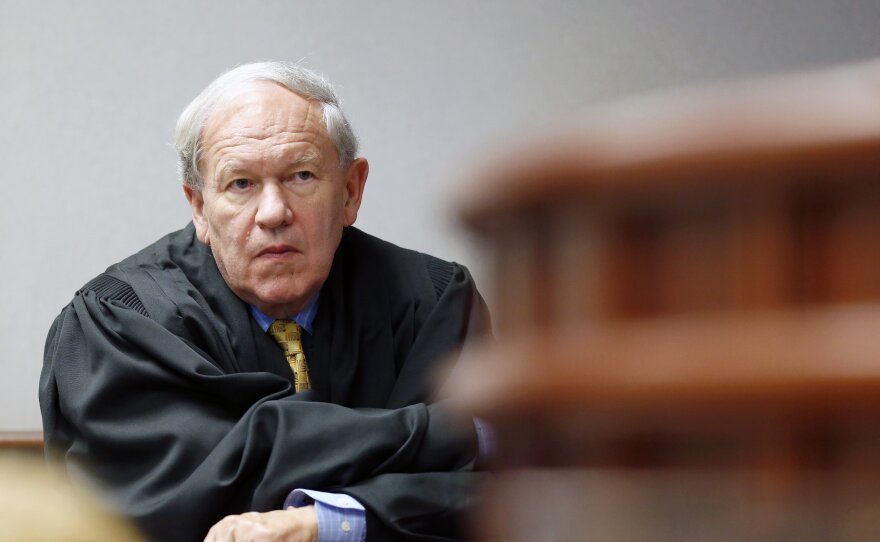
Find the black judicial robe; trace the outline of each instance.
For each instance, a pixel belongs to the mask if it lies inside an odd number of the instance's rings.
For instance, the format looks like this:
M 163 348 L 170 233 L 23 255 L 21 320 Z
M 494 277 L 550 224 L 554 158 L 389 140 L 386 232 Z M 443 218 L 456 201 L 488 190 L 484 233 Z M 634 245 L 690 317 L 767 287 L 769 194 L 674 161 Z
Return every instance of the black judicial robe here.
M 120 512 L 134 519 L 151 539 L 168 542 L 201 540 L 212 524 L 228 514 L 280 508 L 287 493 L 297 487 L 349 493 L 367 507 L 368 540 L 444 540 L 458 538 L 457 512 L 470 505 L 480 474 L 471 471 L 477 443 L 472 429 L 452 424 L 437 404 L 431 404 L 429 377 L 435 364 L 487 325 L 487 312 L 468 272 L 461 266 L 392 245 L 350 227 L 346 229 L 320 297 L 313 336 L 304 338 L 313 389 L 295 394 L 289 367 L 280 348 L 254 321 L 247 306 L 230 291 L 220 275 L 209 248 L 197 240 L 192 224 L 113 266 L 83 287 L 56 319 L 48 336 L 40 385 L 40 400 L 48 455 L 63 457 L 72 473 L 95 478 Z

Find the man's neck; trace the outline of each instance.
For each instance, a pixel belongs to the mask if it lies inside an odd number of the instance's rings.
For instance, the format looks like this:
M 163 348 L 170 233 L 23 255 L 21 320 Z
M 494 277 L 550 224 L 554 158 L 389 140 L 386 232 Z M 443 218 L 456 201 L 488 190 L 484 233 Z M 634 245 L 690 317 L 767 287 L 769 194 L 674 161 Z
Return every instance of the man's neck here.
M 320 295 L 320 291 L 311 298 L 304 309 L 298 313 L 286 316 L 286 318 L 294 321 L 309 334 L 312 334 L 313 326 L 313 322 L 317 312 L 318 302 Z M 271 324 L 276 319 L 265 314 L 253 305 L 249 305 L 251 314 L 265 332 Z

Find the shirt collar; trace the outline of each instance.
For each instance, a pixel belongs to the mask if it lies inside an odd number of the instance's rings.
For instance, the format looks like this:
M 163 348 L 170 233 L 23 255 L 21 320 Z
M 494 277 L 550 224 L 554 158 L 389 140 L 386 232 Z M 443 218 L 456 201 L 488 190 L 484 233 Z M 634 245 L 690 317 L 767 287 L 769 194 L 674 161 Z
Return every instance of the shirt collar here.
M 307 332 L 311 335 L 313 331 L 313 322 L 317 311 L 320 292 L 317 292 L 302 311 L 295 315 L 290 316 L 289 319 L 294 321 L 298 324 Z M 253 317 L 264 331 L 267 331 L 269 327 L 276 319 L 268 316 L 263 313 L 253 305 L 249 305 L 250 310 Z

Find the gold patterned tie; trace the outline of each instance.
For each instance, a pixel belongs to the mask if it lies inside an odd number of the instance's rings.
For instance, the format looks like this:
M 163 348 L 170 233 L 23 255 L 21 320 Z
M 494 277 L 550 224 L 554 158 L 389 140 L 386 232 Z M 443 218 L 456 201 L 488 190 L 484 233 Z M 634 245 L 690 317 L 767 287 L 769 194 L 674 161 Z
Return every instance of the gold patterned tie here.
M 301 336 L 301 329 L 299 325 L 293 321 L 286 319 L 282 319 L 273 321 L 268 330 L 273 337 L 283 348 L 285 355 L 294 375 L 295 390 L 298 392 L 311 388 L 309 374 L 302 343 Z

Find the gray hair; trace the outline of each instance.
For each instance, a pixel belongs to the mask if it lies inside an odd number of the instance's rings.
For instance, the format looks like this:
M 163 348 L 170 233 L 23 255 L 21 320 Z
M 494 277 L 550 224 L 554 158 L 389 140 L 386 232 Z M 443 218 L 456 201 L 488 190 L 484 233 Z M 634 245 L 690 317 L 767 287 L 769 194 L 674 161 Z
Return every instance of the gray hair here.
M 205 184 L 198 168 L 202 153 L 202 135 L 208 120 L 218 104 L 225 97 L 251 83 L 265 81 L 277 83 L 306 99 L 321 103 L 324 123 L 329 136 L 334 143 L 340 160 L 340 168 L 347 168 L 357 156 L 358 141 L 349 123 L 341 109 L 339 100 L 331 84 L 322 75 L 289 62 L 270 61 L 242 65 L 225 72 L 206 87 L 183 111 L 177 121 L 175 133 L 175 145 L 178 155 L 178 166 L 182 182 L 194 190 L 201 190 Z

